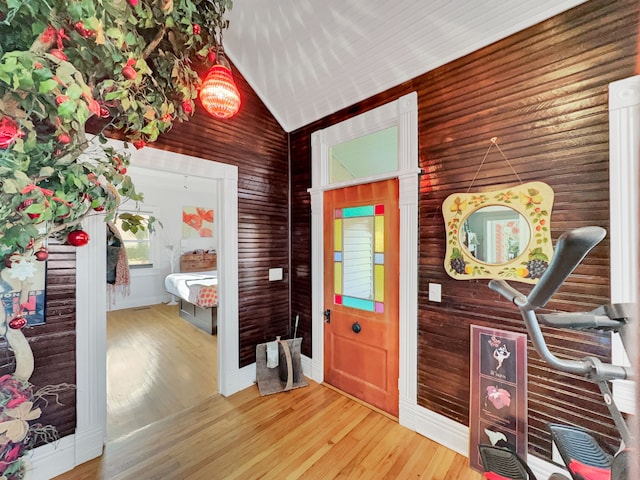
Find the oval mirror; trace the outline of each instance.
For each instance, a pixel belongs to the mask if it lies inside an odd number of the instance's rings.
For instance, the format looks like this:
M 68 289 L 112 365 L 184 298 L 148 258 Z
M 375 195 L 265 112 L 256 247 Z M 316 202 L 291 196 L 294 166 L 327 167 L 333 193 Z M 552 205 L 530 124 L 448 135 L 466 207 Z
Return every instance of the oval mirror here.
M 528 223 L 524 216 L 512 208 L 499 205 L 489 205 L 472 212 L 463 222 L 460 234 L 460 243 L 469 255 L 481 262 L 493 265 L 499 265 L 508 263 L 524 253 L 531 237 Z

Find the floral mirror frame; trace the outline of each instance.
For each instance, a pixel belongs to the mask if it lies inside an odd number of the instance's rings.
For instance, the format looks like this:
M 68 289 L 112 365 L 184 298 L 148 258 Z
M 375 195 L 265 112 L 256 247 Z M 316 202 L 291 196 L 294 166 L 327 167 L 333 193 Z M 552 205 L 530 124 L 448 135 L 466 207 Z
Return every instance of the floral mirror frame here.
M 496 191 L 469 193 L 454 193 L 445 199 L 442 206 L 447 238 L 444 265 L 446 272 L 452 277 L 458 280 L 465 280 L 485 278 L 498 279 L 507 279 L 528 283 L 536 283 L 548 266 L 553 253 L 550 231 L 550 219 L 554 196 L 553 191 L 549 185 L 541 182 L 529 182 L 513 187 Z M 529 227 L 529 236 L 513 257 L 501 263 L 490 263 L 474 256 L 467 245 L 467 232 L 463 230 L 463 225 L 468 226 L 467 220 L 475 213 L 488 207 L 501 207 L 515 211 Z

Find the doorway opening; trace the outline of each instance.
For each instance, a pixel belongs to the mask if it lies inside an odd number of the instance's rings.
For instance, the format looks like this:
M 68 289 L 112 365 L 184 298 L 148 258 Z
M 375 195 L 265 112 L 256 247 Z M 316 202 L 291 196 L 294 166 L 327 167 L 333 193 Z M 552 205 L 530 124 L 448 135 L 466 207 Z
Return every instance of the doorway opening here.
M 101 455 L 106 431 L 106 292 L 105 284 L 106 272 L 105 250 L 102 242 L 96 241 L 77 251 L 76 355 L 77 399 L 77 428 L 73 439 L 74 447 L 74 463 L 79 464 Z M 239 370 L 238 305 L 237 224 L 238 220 L 237 197 L 237 167 L 149 147 L 132 153 L 132 165 L 139 167 L 186 175 L 218 179 L 219 184 L 217 205 L 226 205 L 220 212 L 218 219 L 225 227 L 221 229 L 218 244 L 220 252 L 218 256 L 219 305 L 218 310 L 218 392 L 226 396 L 239 390 L 236 378 Z M 93 239 L 106 238 L 106 225 L 101 216 L 89 217 L 83 227 Z M 123 149 L 122 141 L 108 140 L 115 149 Z

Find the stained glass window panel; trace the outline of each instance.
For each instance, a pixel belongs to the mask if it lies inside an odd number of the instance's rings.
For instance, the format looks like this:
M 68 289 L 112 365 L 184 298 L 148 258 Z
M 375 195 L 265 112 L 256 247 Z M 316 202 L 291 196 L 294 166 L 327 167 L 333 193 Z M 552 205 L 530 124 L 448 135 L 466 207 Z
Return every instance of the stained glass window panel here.
M 378 313 L 384 313 L 384 205 L 379 204 L 336 209 L 334 213 L 334 303 L 343 305 L 347 307 Z

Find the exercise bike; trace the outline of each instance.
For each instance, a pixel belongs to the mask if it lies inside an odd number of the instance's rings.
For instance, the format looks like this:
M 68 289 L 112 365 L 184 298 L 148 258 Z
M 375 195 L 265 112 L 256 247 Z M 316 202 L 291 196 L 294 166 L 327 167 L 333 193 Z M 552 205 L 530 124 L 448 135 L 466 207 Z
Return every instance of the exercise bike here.
M 527 297 L 503 280 L 491 280 L 488 287 L 517 305 L 525 322 L 529 338 L 540 357 L 555 369 L 583 376 L 597 384 L 622 440 L 622 446 L 614 456 L 607 454 L 588 431 L 578 427 L 555 424 L 548 425 L 557 448 L 573 480 L 630 480 L 628 470 L 632 453 L 628 447 L 634 445 L 631 431 L 614 401 L 608 382 L 615 379 L 629 379 L 632 375 L 631 368 L 604 363 L 594 357 L 586 357 L 580 360 L 570 360 L 558 358 L 548 349 L 540 325 L 581 330 L 593 330 L 619 333 L 625 348 L 631 343 L 630 323 L 635 315 L 635 305 L 629 304 L 604 305 L 590 312 L 536 314 L 536 310 L 544 307 L 553 295 L 585 257 L 607 234 L 601 227 L 582 227 L 563 234 L 558 240 L 553 258 L 548 268 Z M 506 449 L 489 445 L 479 445 L 479 451 L 487 480 L 537 480 L 532 471 L 516 453 Z M 554 473 L 548 480 L 569 480 L 565 475 Z

